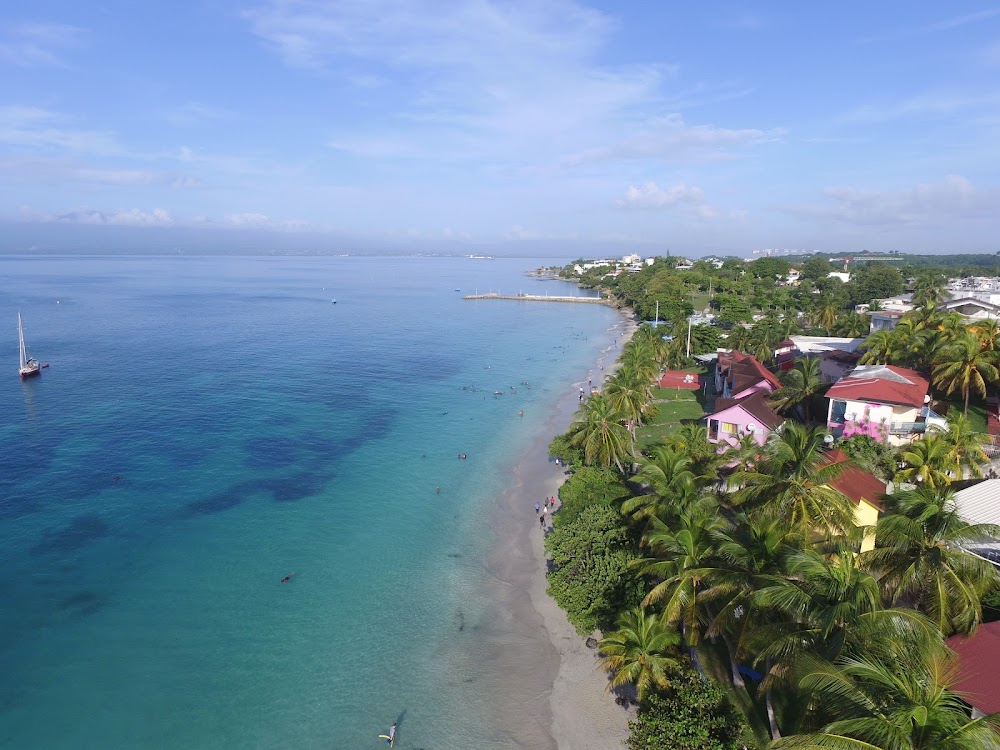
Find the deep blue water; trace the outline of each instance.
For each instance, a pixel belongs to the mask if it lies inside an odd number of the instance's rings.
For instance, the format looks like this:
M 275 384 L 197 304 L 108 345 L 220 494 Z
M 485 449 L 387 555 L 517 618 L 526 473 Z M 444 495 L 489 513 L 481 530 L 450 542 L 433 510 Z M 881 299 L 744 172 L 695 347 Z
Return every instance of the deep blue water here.
M 400 716 L 401 748 L 509 748 L 500 720 L 503 700 L 476 678 L 477 638 L 494 626 L 484 582 L 492 500 L 508 479 L 508 468 L 537 432 L 555 400 L 586 379 L 618 316 L 603 306 L 462 300 L 456 289 L 573 293 L 570 284 L 526 278 L 522 272 L 552 260 L 409 258 L 300 258 L 0 257 L 0 320 L 8 320 L 8 353 L 0 379 L 0 746 L 16 748 L 375 748 L 377 734 Z M 16 309 L 23 312 L 29 350 L 48 367 L 39 378 L 20 383 L 16 373 Z

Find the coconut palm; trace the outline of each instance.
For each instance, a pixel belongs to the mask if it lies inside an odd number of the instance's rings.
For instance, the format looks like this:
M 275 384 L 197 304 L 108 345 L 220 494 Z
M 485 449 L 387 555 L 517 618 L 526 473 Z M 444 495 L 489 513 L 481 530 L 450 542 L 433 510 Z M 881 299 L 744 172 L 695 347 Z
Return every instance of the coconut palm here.
M 799 683 L 801 689 L 815 696 L 815 702 L 831 720 L 816 733 L 787 736 L 771 743 L 772 750 L 830 748 L 840 750 L 1000 750 L 1000 714 L 970 720 L 967 708 L 959 695 L 949 688 L 954 680 L 954 668 L 943 655 L 924 656 L 914 655 L 903 664 L 867 655 L 841 659 L 832 664 L 819 661 L 810 662 L 803 670 Z
M 819 302 L 814 311 L 812 318 L 813 324 L 824 329 L 829 333 L 832 328 L 836 325 L 840 311 L 839 307 L 832 298 L 824 297 Z
M 877 576 L 885 601 L 893 605 L 913 606 L 925 612 L 944 633 L 969 632 L 982 621 L 980 596 L 1000 583 L 996 569 L 989 562 L 964 552 L 963 546 L 986 539 L 1000 537 L 1000 527 L 981 524 L 969 524 L 958 514 L 951 492 L 946 489 L 921 487 L 914 490 L 896 493 L 893 497 L 896 512 L 881 517 L 876 527 L 876 547 L 862 555 L 863 564 Z
M 692 461 L 689 456 L 667 445 L 661 445 L 653 449 L 649 457 L 640 459 L 640 469 L 635 478 L 638 482 L 648 485 L 652 493 L 636 495 L 623 503 L 621 511 L 637 520 L 647 520 L 656 517 L 665 522 L 680 513 L 698 497 L 699 492 L 695 475 L 691 469 Z
M 842 535 L 853 526 L 854 508 L 852 501 L 828 484 L 843 470 L 843 465 L 827 462 L 823 451 L 825 431 L 806 427 L 787 421 L 780 431 L 773 432 L 767 442 L 762 460 L 751 470 L 734 472 L 730 483 L 741 488 L 735 492 L 736 501 L 745 507 L 749 512 L 785 518 L 789 524 L 805 533 L 818 532 L 828 536 Z
M 586 401 L 577 420 L 570 427 L 570 442 L 573 446 L 583 448 L 585 463 L 607 468 L 616 467 L 620 473 L 624 474 L 627 466 L 631 466 L 634 456 L 634 443 L 632 435 L 623 423 L 627 416 L 615 408 L 609 399 L 597 394 Z
M 949 446 L 948 459 L 950 463 L 949 471 L 961 479 L 966 469 L 973 478 L 983 478 L 982 465 L 989 463 L 990 459 L 983 447 L 990 441 L 988 436 L 971 430 L 969 419 L 963 415 L 950 420 L 948 432 L 943 436 Z
M 623 368 L 604 385 L 603 394 L 610 401 L 613 408 L 623 414 L 631 426 L 634 435 L 634 428 L 642 425 L 644 417 L 648 416 L 653 407 L 650 381 L 637 376 L 631 370 Z
M 841 315 L 837 322 L 836 331 L 839 335 L 852 337 L 853 338 L 864 336 L 870 332 L 870 320 L 867 315 L 863 315 L 853 311 L 851 311 Z
M 618 620 L 616 630 L 605 635 L 599 643 L 600 667 L 614 674 L 608 687 L 617 687 L 627 684 L 636 685 L 640 704 L 645 698 L 651 688 L 669 686 L 669 673 L 681 667 L 674 651 L 680 640 L 677 631 L 666 623 L 663 617 L 655 613 L 648 613 L 642 608 L 636 608 L 622 614 Z
M 932 370 L 932 380 L 936 386 L 944 388 L 948 394 L 958 391 L 964 396 L 964 410 L 962 414 L 967 415 L 970 394 L 973 390 L 985 397 L 987 384 L 997 381 L 1000 376 L 1000 370 L 997 365 L 1000 360 L 1000 351 L 983 350 L 981 342 L 973 335 L 967 334 L 958 338 L 941 352 L 940 357 Z
M 794 408 L 801 407 L 805 422 L 810 422 L 810 405 L 814 398 L 824 392 L 828 388 L 828 384 L 823 381 L 820 369 L 820 359 L 813 357 L 801 357 L 795 361 L 793 368 L 781 374 L 780 379 L 783 386 L 773 393 L 770 399 L 778 412 L 784 414 Z
M 1000 322 L 994 319 L 989 319 L 984 321 L 978 322 L 970 326 L 970 330 L 979 338 L 984 351 L 995 351 L 1000 349 Z
M 859 361 L 860 364 L 890 364 L 895 361 L 895 356 L 899 349 L 898 335 L 892 330 L 880 330 L 871 333 L 859 347 L 864 353 Z
M 757 647 L 756 663 L 766 665 L 767 674 L 763 683 L 766 690 L 788 681 L 803 658 L 818 657 L 829 660 L 844 656 L 872 654 L 903 658 L 908 650 L 930 653 L 944 648 L 941 633 L 921 613 L 908 609 L 883 609 L 877 579 L 859 566 L 859 557 L 851 551 L 842 549 L 832 558 L 813 550 L 794 552 L 787 560 L 785 578 L 773 578 L 770 584 L 756 590 L 752 596 L 754 609 L 768 613 L 752 635 Z
M 704 580 L 711 570 L 711 562 L 714 551 L 714 535 L 725 527 L 725 522 L 719 514 L 718 505 L 709 499 L 704 499 L 681 513 L 671 528 L 656 519 L 652 520 L 653 528 L 647 538 L 647 546 L 653 557 L 637 562 L 643 574 L 653 576 L 658 581 L 642 601 L 644 607 L 663 600 L 663 610 L 666 621 L 680 625 L 682 639 L 696 668 L 701 672 L 701 667 L 696 648 L 702 632 L 702 624 L 707 618 L 699 599 Z
M 646 341 L 630 341 L 625 347 L 621 356 L 621 366 L 623 370 L 628 370 L 635 379 L 649 383 L 656 377 L 659 371 L 659 366 L 654 346 Z
M 952 466 L 952 461 L 949 457 L 951 453 L 951 447 L 943 436 L 932 434 L 925 434 L 922 438 L 901 449 L 898 456 L 904 467 L 895 473 L 893 482 L 921 483 L 925 486 L 933 488 L 948 486 L 952 480 L 949 471 Z

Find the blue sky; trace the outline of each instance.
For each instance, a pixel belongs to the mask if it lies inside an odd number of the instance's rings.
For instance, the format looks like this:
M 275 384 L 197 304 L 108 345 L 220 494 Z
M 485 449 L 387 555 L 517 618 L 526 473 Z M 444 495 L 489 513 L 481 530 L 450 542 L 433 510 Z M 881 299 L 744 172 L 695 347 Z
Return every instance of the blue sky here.
M 750 253 L 752 249 L 1000 251 L 1000 5 L 952 2 L 725 3 L 447 0 L 178 0 L 172 3 L 37 1 L 6 7 L 0 16 L 0 221 L 5 223 L 3 251 L 127 236 L 129 243 L 159 247 L 178 239 L 292 248 L 528 252 L 545 247 L 572 254 L 608 249 L 663 254 Z

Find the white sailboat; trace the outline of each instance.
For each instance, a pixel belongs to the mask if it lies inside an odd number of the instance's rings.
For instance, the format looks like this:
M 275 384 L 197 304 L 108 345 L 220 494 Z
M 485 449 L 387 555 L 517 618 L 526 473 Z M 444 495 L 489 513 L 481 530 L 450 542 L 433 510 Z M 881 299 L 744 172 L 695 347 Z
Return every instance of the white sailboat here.
M 24 339 L 22 321 L 20 311 L 18 309 L 18 326 L 20 354 L 20 361 L 19 374 L 22 379 L 40 374 L 40 366 L 38 360 L 28 356 Z

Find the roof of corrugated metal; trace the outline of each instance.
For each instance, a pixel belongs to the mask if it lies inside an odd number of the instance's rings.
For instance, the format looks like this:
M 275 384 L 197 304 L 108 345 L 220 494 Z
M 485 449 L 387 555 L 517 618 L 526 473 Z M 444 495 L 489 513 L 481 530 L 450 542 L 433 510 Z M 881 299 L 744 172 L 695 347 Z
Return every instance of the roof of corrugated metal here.
M 974 524 L 1000 524 L 1000 479 L 987 479 L 975 485 L 959 491 L 953 495 L 960 515 L 967 521 Z

